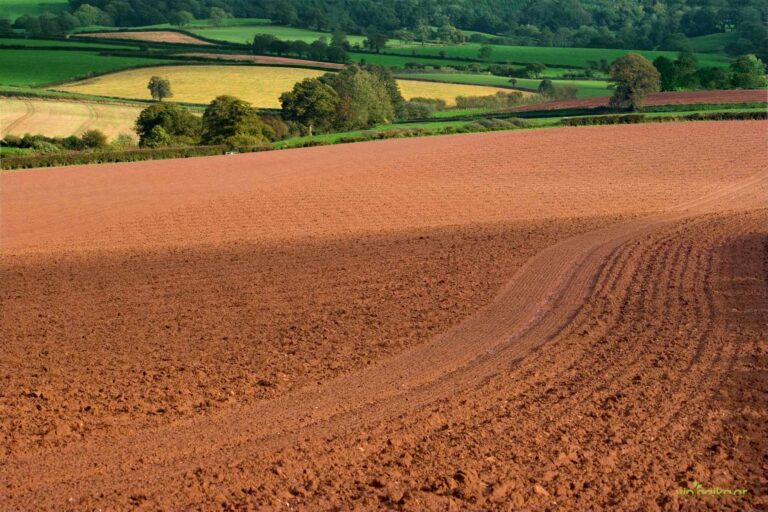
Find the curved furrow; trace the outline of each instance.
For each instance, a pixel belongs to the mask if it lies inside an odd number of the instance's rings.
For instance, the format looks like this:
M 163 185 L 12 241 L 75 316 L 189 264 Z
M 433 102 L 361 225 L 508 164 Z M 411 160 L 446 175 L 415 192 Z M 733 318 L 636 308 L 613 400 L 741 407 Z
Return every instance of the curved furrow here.
M 570 239 L 545 250 L 528 262 L 500 292 L 494 301 L 473 317 L 435 339 L 400 354 L 377 367 L 341 377 L 317 387 L 301 390 L 277 401 L 239 408 L 206 418 L 197 418 L 116 440 L 98 441 L 53 452 L 41 452 L 9 461 L 0 468 L 0 482 L 13 473 L 15 481 L 25 481 L 23 488 L 6 489 L 5 503 L 13 506 L 33 497 L 41 497 L 41 506 L 53 506 L 55 502 L 46 502 L 47 489 L 53 488 L 82 496 L 128 497 L 138 484 L 150 494 L 158 492 L 200 464 L 226 465 L 238 453 L 276 452 L 301 437 L 320 439 L 325 435 L 355 432 L 407 411 L 413 411 L 448 398 L 456 392 L 473 389 L 507 369 L 510 364 L 562 333 L 594 291 L 607 260 L 625 243 L 642 238 L 687 217 L 706 210 L 710 204 L 726 202 L 736 207 L 740 192 L 765 179 L 765 173 L 758 179 L 750 179 L 687 206 L 681 211 L 635 220 Z M 173 454 L 156 459 L 146 455 L 159 452 Z M 647 296 L 651 298 L 663 291 L 661 287 Z

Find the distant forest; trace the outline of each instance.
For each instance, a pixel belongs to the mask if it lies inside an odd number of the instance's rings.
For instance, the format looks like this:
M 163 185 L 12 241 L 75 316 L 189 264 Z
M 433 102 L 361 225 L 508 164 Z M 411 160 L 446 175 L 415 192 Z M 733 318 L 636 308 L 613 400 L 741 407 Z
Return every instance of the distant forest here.
M 419 0 L 79 0 L 68 0 L 73 13 L 85 3 L 99 8 L 114 25 L 137 26 L 173 22 L 178 19 L 222 17 L 251 18 L 269 18 L 278 24 L 322 30 L 361 34 L 378 32 L 393 36 L 403 31 L 417 40 L 426 27 L 454 27 L 464 31 L 477 31 L 506 37 L 533 45 L 682 50 L 686 38 L 723 32 L 737 32 L 738 38 L 731 43 L 730 54 L 751 53 L 765 55 L 768 36 L 768 0 Z

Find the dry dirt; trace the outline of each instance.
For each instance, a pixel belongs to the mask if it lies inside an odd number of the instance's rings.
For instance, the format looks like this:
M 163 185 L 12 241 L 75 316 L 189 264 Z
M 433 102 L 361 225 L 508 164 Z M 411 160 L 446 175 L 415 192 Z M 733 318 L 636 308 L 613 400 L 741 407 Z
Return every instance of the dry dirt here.
M 747 103 L 768 102 L 768 92 L 764 89 L 757 90 L 727 90 L 705 91 L 669 92 L 652 93 L 646 96 L 645 104 L 649 106 L 660 105 L 714 104 Z M 609 97 L 594 97 L 571 100 L 556 101 L 526 105 L 509 109 L 509 111 L 524 111 L 551 110 L 575 108 L 591 108 L 608 106 Z
M 110 32 L 88 33 L 78 33 L 77 37 L 84 37 L 110 39 L 122 39 L 144 41 L 172 43 L 203 45 L 212 45 L 210 43 L 192 36 L 178 32 L 172 31 L 127 31 L 123 32 Z
M 765 122 L 704 122 L 517 132 L 402 140 L 205 159 L 0 173 L 2 212 L 2 332 L 5 345 L 0 357 L 0 510 L 105 510 L 141 509 L 276 510 L 758 510 L 766 507 L 768 361 L 768 183 Z M 678 497 L 676 491 L 695 480 L 707 487 L 748 488 L 747 497 Z

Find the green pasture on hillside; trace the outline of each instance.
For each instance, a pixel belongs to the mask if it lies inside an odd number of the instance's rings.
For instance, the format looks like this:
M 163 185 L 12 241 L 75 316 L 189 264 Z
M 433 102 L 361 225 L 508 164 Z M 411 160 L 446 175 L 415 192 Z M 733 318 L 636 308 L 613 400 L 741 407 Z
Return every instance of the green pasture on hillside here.
M 54 48 L 58 47 L 81 48 L 87 49 L 90 48 L 100 48 L 122 50 L 132 50 L 138 48 L 127 45 L 120 45 L 104 43 L 97 40 L 90 42 L 70 41 L 39 39 L 15 38 L 0 38 L 0 47 L 5 46 L 49 47 Z
M 722 33 L 712 34 L 690 38 L 689 43 L 692 51 L 706 53 L 723 53 L 727 45 L 738 40 L 738 34 L 733 32 L 729 33 Z
M 492 52 L 490 61 L 498 63 L 526 63 L 539 62 L 549 66 L 562 66 L 585 67 L 588 60 L 599 61 L 604 58 L 610 62 L 628 53 L 637 53 L 641 54 L 650 60 L 662 55 L 674 59 L 678 52 L 611 49 L 510 46 L 492 45 Z M 477 60 L 481 43 L 466 43 L 461 45 L 436 45 L 397 47 L 393 46 L 383 49 L 383 53 L 411 53 L 415 55 L 437 57 L 443 52 L 447 58 L 473 59 Z M 699 53 L 697 57 L 701 66 L 727 66 L 730 62 L 730 58 L 724 55 Z
M 34 0 L 0 0 L 0 18 L 4 18 L 14 20 L 19 17 L 26 14 L 35 15 L 39 15 L 46 11 L 56 14 L 66 10 L 68 5 L 67 0 L 48 0 L 44 1 Z
M 84 78 L 92 74 L 99 74 L 137 66 L 150 65 L 159 65 L 173 61 L 168 60 L 134 57 L 124 57 L 102 56 L 95 52 L 81 51 L 33 50 L 13 50 L 3 49 L 0 53 L 0 84 L 5 85 L 28 86 L 35 86 Z
M 214 27 L 189 27 L 188 30 L 201 36 L 212 39 L 243 44 L 250 44 L 256 34 L 265 34 L 272 35 L 281 40 L 300 40 L 310 43 L 322 37 L 326 37 L 330 43 L 332 34 L 313 30 L 298 28 L 265 24 L 249 24 L 249 25 Z M 361 36 L 346 36 L 351 44 L 361 43 L 366 38 Z
M 398 73 L 398 77 L 418 80 L 418 79 L 478 85 L 507 87 L 511 86 L 509 78 L 485 74 L 438 72 L 434 73 Z M 607 81 L 589 80 L 551 80 L 557 86 L 571 85 L 578 88 L 577 97 L 611 96 L 612 92 Z M 515 87 L 537 90 L 542 79 L 530 79 L 516 78 Z

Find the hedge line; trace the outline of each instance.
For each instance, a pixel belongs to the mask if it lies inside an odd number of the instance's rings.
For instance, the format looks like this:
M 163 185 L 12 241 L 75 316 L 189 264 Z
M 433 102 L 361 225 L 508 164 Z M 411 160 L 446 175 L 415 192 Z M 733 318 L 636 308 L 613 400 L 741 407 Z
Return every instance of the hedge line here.
M 679 116 L 653 117 L 649 117 L 642 114 L 613 115 L 603 116 L 589 116 L 573 118 L 564 118 L 561 123 L 566 126 L 612 125 L 619 124 L 634 124 L 648 122 L 667 122 L 690 121 L 723 120 L 768 120 L 768 112 L 764 111 L 730 112 L 725 112 L 702 112 Z
M 32 168 L 100 163 L 130 162 L 147 160 L 219 155 L 224 154 L 227 150 L 227 146 L 192 146 L 186 147 L 146 149 L 137 149 L 117 151 L 90 151 L 55 153 L 20 156 L 8 156 L 0 158 L 0 169 Z

